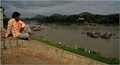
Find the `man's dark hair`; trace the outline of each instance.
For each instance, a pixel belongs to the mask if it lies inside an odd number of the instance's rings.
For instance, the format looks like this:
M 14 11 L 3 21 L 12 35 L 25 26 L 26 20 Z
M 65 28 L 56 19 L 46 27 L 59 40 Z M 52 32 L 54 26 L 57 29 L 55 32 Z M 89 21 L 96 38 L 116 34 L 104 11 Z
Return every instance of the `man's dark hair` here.
M 12 18 L 14 18 L 21 15 L 20 14 L 19 12 L 15 12 L 12 14 Z

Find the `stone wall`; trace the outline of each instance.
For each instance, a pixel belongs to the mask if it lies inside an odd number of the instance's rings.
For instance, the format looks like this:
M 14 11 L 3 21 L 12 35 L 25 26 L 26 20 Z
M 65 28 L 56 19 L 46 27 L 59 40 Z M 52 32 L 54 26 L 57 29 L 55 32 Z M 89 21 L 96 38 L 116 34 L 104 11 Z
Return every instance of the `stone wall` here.
M 70 64 L 75 64 L 73 65 L 78 64 L 85 64 L 89 65 L 87 64 L 95 65 L 93 64 L 97 65 L 95 64 L 104 65 L 109 65 L 95 60 L 90 59 L 86 57 L 79 55 L 69 52 L 65 51 L 49 45 L 44 44 L 40 42 L 34 41 L 36 40 L 30 41 L 17 39 L 11 38 L 10 39 L 6 39 L 6 41 L 2 40 L 2 47 L 4 46 L 3 44 L 5 43 L 6 48 L 1 48 L 5 50 L 1 52 L 3 53 L 1 54 L 29 54 L 29 53 L 35 56 L 43 55 L 49 58 L 55 60 L 63 62 L 61 63 Z
M 1 54 L 5 55 L 10 54 L 14 55 L 21 54 L 29 54 L 28 50 L 27 52 L 27 47 L 29 42 L 27 40 L 17 39 L 19 38 L 8 37 L 10 38 L 2 39 L 0 41 L 0 45 L 1 43 L 0 47 L 0 51 L 1 51 L 0 55 L 3 55 Z
M 94 64 L 107 65 L 107 64 L 101 62 L 91 59 L 88 58 L 83 56 L 79 55 L 69 52 L 68 52 L 64 50 L 59 49 L 55 47 L 41 43 L 36 41 L 32 41 L 28 47 L 28 50 L 34 54 L 35 55 L 39 56 L 39 54 L 45 55 L 47 57 L 55 60 L 60 61 L 67 64 L 92 64 L 93 65 Z

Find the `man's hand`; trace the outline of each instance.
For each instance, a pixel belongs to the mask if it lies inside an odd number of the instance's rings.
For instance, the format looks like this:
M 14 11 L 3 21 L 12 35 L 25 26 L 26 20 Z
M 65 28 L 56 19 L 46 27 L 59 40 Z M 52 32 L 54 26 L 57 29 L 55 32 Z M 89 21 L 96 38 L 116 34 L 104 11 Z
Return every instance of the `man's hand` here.
M 21 33 L 24 28 L 22 27 L 21 27 L 20 30 Z
M 1 38 L 6 38 L 10 35 L 6 33 L 5 33 L 5 35 Z
M 5 38 L 9 37 L 5 35 L 0 38 Z

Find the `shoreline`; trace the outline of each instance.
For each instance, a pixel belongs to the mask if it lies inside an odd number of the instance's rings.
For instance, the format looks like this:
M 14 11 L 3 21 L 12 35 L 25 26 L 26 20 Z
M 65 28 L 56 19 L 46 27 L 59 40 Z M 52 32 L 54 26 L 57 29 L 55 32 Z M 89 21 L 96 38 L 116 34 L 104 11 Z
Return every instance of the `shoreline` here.
M 34 22 L 36 23 L 27 23 L 30 24 L 41 25 L 54 26 L 81 26 L 94 27 L 119 27 L 119 25 L 109 24 L 99 24 L 95 23 L 83 24 L 65 24 L 53 23 L 40 23 Z

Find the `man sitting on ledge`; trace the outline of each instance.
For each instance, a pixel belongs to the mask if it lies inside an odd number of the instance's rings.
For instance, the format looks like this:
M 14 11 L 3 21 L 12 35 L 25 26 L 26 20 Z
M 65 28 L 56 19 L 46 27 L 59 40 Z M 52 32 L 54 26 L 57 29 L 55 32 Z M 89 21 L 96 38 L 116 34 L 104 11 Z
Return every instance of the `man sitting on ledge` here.
M 30 40 L 31 39 L 30 34 L 31 29 L 30 28 L 27 24 L 26 26 L 25 23 L 20 20 L 20 13 L 19 12 L 15 12 L 12 14 L 12 18 L 8 21 L 7 32 L 6 32 L 4 37 L 6 38 L 7 37 L 11 35 L 11 33 L 13 37 L 22 38 L 22 39 L 26 39 Z

